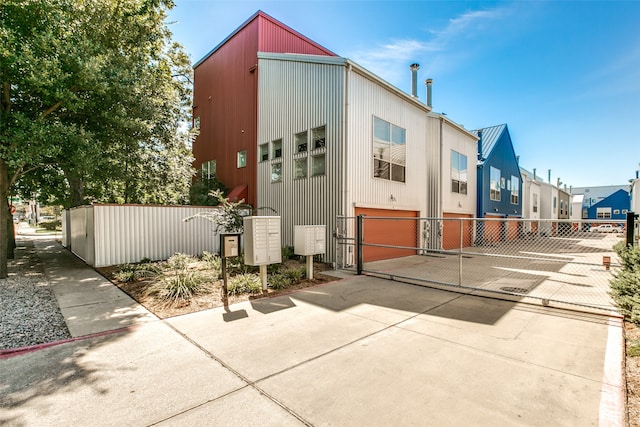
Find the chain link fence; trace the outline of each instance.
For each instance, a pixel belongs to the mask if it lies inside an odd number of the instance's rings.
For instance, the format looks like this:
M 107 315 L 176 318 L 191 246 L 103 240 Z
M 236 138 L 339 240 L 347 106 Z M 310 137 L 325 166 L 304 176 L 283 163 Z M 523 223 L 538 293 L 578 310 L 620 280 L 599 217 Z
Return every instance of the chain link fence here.
M 627 238 L 626 221 L 598 220 L 534 220 L 499 218 L 394 218 L 361 216 L 363 217 L 339 217 L 336 231 L 337 267 L 408 282 L 524 301 L 531 300 L 547 305 L 591 307 L 600 310 L 616 310 L 609 295 L 609 281 L 621 265 L 613 246 Z

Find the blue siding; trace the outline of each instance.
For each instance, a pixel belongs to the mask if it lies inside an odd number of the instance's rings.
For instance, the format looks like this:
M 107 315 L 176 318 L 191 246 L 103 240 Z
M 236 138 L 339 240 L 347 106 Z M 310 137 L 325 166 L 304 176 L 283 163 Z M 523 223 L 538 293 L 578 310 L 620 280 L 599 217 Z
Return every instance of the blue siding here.
M 506 217 L 522 217 L 522 180 L 519 167 L 511 139 L 506 125 L 504 125 L 500 134 L 495 137 L 495 143 L 487 145 L 483 143 L 483 149 L 490 146 L 490 153 L 483 152 L 477 166 L 477 217 L 484 217 L 488 214 Z M 491 167 L 499 169 L 506 185 L 500 190 L 500 201 L 495 201 L 490 199 L 490 173 Z M 517 204 L 511 203 L 511 192 L 506 181 L 510 181 L 512 176 L 518 178 L 518 200 Z M 483 140 L 485 136 L 483 131 Z
M 603 208 L 610 207 L 612 212 L 611 219 L 618 220 L 622 220 L 626 219 L 626 210 L 630 210 L 630 197 L 629 193 L 621 189 L 588 208 L 588 219 L 597 219 L 597 208 Z M 624 209 L 625 213 L 622 213 Z

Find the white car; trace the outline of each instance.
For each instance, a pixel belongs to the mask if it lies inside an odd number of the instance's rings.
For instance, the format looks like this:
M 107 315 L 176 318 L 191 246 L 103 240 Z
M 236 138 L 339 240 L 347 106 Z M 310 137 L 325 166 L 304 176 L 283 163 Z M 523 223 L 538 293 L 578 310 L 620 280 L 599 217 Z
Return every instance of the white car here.
M 592 226 L 589 230 L 589 232 L 603 232 L 607 233 L 611 232 L 613 233 L 617 233 L 622 231 L 621 228 L 613 226 L 612 224 L 601 224 L 603 225 L 596 226 Z

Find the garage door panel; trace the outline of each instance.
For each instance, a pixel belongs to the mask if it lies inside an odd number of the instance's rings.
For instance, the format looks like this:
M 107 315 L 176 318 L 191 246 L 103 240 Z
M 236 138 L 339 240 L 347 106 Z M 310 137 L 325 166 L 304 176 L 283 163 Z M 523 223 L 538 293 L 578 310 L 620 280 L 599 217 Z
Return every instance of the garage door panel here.
M 365 262 L 396 258 L 414 255 L 418 252 L 414 249 L 406 249 L 366 246 L 366 244 L 376 244 L 394 246 L 401 246 L 415 248 L 418 246 L 418 221 L 414 219 L 397 219 L 400 218 L 418 218 L 418 212 L 414 211 L 377 209 L 365 208 L 356 208 L 355 212 L 356 216 L 361 215 L 366 215 L 363 224 L 363 237 L 365 245 L 363 248 L 363 258 Z M 385 217 L 385 219 L 373 218 L 366 217 Z

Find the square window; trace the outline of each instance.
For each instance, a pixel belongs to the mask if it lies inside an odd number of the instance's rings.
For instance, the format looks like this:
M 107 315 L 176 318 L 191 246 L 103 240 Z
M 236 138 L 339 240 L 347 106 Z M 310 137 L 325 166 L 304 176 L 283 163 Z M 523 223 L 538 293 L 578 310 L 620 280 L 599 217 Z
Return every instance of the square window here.
M 391 180 L 398 182 L 405 182 L 405 167 L 400 165 L 392 164 L 391 167 Z
M 294 164 L 294 179 L 299 179 L 306 178 L 307 176 L 307 157 L 301 157 L 303 158 L 295 159 Z
M 382 178 L 385 179 L 389 179 L 390 177 L 390 163 L 382 160 L 374 159 L 374 177 Z
M 259 147 L 259 161 L 261 162 L 269 160 L 269 147 L 268 143 L 264 143 L 266 144 L 261 144 Z
M 296 153 L 307 152 L 308 146 L 308 135 L 307 131 L 305 131 L 295 135 L 295 151 Z
M 318 154 L 320 155 L 316 155 L 312 156 L 312 176 L 318 176 L 325 175 L 326 171 L 326 165 L 325 154 Z
M 282 156 L 282 139 L 280 139 L 272 141 L 272 158 L 274 159 L 283 157 Z
M 242 150 L 237 152 L 237 168 L 242 168 L 246 167 L 247 157 L 247 150 Z
M 312 135 L 312 139 L 313 149 L 316 149 L 325 147 L 326 139 L 326 126 L 322 126 L 317 128 L 312 129 L 311 133 Z
M 281 182 L 282 180 L 282 163 L 280 162 L 278 163 L 274 163 L 270 166 L 272 166 L 271 177 L 271 182 Z

